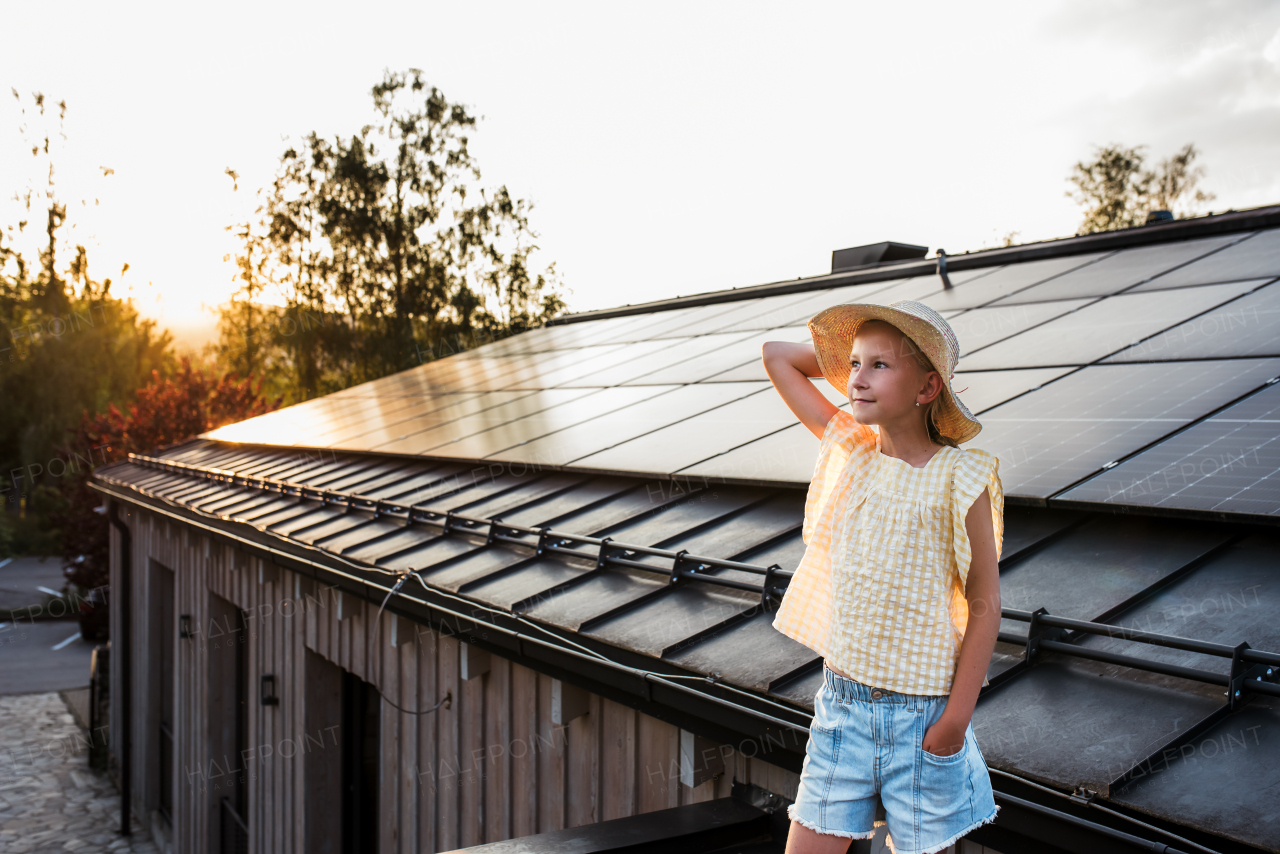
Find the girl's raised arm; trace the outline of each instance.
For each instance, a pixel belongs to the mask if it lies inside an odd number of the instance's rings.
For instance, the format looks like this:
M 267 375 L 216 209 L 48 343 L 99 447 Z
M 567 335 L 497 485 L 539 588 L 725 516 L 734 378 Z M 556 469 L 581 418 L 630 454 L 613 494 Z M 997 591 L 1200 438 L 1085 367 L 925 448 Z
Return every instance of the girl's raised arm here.
M 762 349 L 762 358 L 768 376 L 788 407 L 811 432 L 820 439 L 827 425 L 836 411 L 836 407 L 812 384 L 809 377 L 822 377 L 812 343 L 779 342 L 765 342 Z

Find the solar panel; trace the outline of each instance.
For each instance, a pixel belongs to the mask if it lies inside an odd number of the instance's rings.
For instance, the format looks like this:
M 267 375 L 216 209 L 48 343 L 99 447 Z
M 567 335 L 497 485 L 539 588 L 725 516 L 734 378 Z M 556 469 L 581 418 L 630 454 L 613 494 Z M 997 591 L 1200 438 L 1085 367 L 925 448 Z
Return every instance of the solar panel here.
M 939 311 L 980 307 L 1012 293 L 1090 263 L 1104 257 L 1106 253 L 1088 254 L 1022 262 L 1001 267 L 995 270 L 945 291 L 940 291 L 927 297 L 924 302 Z
M 1063 365 L 1089 364 L 1221 304 L 1247 291 L 1249 286 L 1237 283 L 1154 293 L 1126 294 L 1103 299 L 1037 327 L 972 353 L 961 359 L 960 369 L 967 370 Z
M 703 477 L 722 477 L 741 480 L 791 484 L 806 484 L 812 477 L 819 442 L 807 428 L 799 423 L 768 435 L 682 470 L 681 474 Z M 953 380 L 954 388 L 966 390 L 960 396 L 973 411 L 979 412 L 1040 386 L 1066 373 L 1071 369 L 1053 368 L 959 374 Z M 847 410 L 847 403 L 824 381 L 816 381 L 833 402 L 839 401 Z M 981 446 L 984 437 L 980 436 L 976 443 Z
M 645 375 L 652 374 L 667 367 L 681 363 L 720 348 L 751 337 L 749 332 L 700 336 L 695 338 L 667 339 L 668 346 L 642 359 L 630 361 L 592 372 L 564 384 L 568 386 L 605 386 L 618 385 Z
M 1225 371 L 1219 362 L 1189 362 L 1091 366 L 1058 379 L 1045 387 L 1004 404 L 982 415 L 983 431 L 971 444 L 1000 457 L 1000 475 L 1007 494 L 1045 498 L 1067 488 L 1082 478 L 1168 434 L 1257 387 L 1280 372 L 1279 360 L 1236 360 Z
M 573 465 L 591 469 L 624 472 L 676 472 L 701 461 L 795 423 L 796 418 L 770 387 L 757 393 L 600 452 L 573 460 Z M 823 382 L 817 386 L 832 402 L 842 402 L 835 391 Z M 712 388 L 722 384 L 707 384 L 698 388 Z
M 750 362 L 761 362 L 761 350 L 765 341 L 786 340 L 783 336 L 803 340 L 809 338 L 807 329 L 793 330 L 768 330 L 759 332 L 702 355 L 633 379 L 628 384 L 690 383 L 702 381 L 728 370 Z
M 688 328 L 681 330 L 681 334 L 702 334 L 715 332 L 732 331 L 742 324 L 748 324 L 748 328 L 768 328 L 773 326 L 777 311 L 787 311 L 789 306 L 799 303 L 807 299 L 809 295 L 804 293 L 791 293 L 769 297 L 749 299 L 733 304 L 737 307 L 697 325 L 699 331 L 695 332 Z
M 682 470 L 681 474 L 692 476 L 778 483 L 792 485 L 808 483 L 813 476 L 819 441 L 804 425 L 798 423 Z
M 223 441 L 256 444 L 305 445 L 310 436 L 324 433 L 328 424 L 353 407 L 361 407 L 365 402 L 359 399 L 331 399 L 326 397 L 315 399 L 217 429 L 208 433 L 203 437 Z
M 1240 240 L 1242 235 L 1236 234 L 1122 250 L 1085 267 L 1063 274 L 1043 283 L 1007 296 L 998 301 L 997 305 L 1109 295 L 1154 278 L 1165 272 L 1202 257 Z
M 718 328 L 720 317 L 734 313 L 740 308 L 740 303 L 726 302 L 701 306 L 679 317 L 668 318 L 667 322 L 651 327 L 647 331 L 647 337 L 654 338 L 688 337 L 708 334 Z
M 879 305 L 889 305 L 900 300 L 918 300 L 930 294 L 943 290 L 943 283 L 937 275 L 925 275 L 911 278 L 869 295 L 865 301 Z
M 1156 335 L 1108 358 L 1106 362 L 1117 362 L 1205 358 L 1254 357 L 1280 355 L 1280 283 L 1273 283 Z M 1268 280 L 1256 280 L 1253 285 L 1262 286 Z
M 488 405 L 492 406 L 504 400 L 515 399 L 520 395 L 509 392 L 464 392 L 429 396 L 424 399 L 404 398 L 389 398 L 385 400 L 403 400 L 409 405 L 402 409 L 370 415 L 366 412 L 363 417 L 344 422 L 322 436 L 325 446 L 330 446 L 340 441 L 352 443 L 355 448 L 363 447 L 355 439 L 384 427 L 411 422 L 442 421 L 456 416 L 454 408 L 467 401 L 474 401 L 488 395 L 496 395 L 496 398 L 488 398 Z M 364 401 L 364 406 L 373 410 L 381 399 L 376 398 Z
M 697 386 L 683 386 L 673 391 L 531 441 L 524 445 L 494 454 L 492 460 L 525 461 L 547 465 L 566 465 L 572 460 L 688 418 L 696 414 L 766 388 L 766 383 L 717 383 Z
M 404 437 L 370 448 L 383 453 L 421 454 L 445 444 L 457 441 L 485 430 L 577 399 L 591 393 L 591 389 L 580 388 L 576 389 L 549 389 L 535 391 L 510 402 L 493 407 L 476 414 L 406 433 Z
M 1143 286 L 1145 288 L 1173 288 L 1211 283 L 1280 276 L 1280 228 L 1257 233 L 1221 251 L 1170 272 Z
M 721 330 L 725 332 L 807 324 L 808 320 L 822 310 L 833 305 L 863 300 L 878 291 L 883 290 L 901 280 L 890 282 L 884 282 L 807 292 L 802 300 L 778 309 L 770 314 L 738 322 Z
M 755 380 L 769 381 L 768 375 L 765 369 L 759 348 L 752 357 L 728 369 L 708 376 L 703 381 L 710 382 L 731 382 Z M 811 335 L 806 325 L 785 328 L 769 330 L 761 340 L 762 344 L 767 341 L 783 341 L 797 343 L 811 342 Z
M 1086 305 L 1090 301 L 1085 299 L 1051 301 L 1011 306 L 1002 306 L 973 309 L 953 316 L 948 321 L 955 333 L 963 355 L 1019 333 Z
M 490 380 L 489 387 L 493 389 L 505 389 L 526 387 L 543 388 L 551 385 L 541 379 L 542 375 L 565 369 L 571 370 L 594 364 L 597 359 L 608 360 L 612 364 L 619 358 L 617 354 L 626 347 L 621 344 L 609 344 L 554 351 L 535 355 L 527 362 L 517 365 Z
M 365 425 L 363 431 L 330 441 L 329 447 L 347 450 L 369 450 L 400 439 L 433 426 L 459 419 L 473 417 L 491 408 L 522 399 L 532 393 L 528 391 L 494 391 L 475 396 L 461 396 L 456 404 L 406 418 L 385 423 L 372 422 Z
M 567 348 L 598 345 L 617 341 L 616 336 L 640 324 L 643 316 L 620 316 L 595 320 L 580 321 L 563 325 L 569 328 L 580 327 L 575 334 L 555 339 L 556 347 Z
M 691 307 L 673 308 L 650 312 L 636 316 L 636 323 L 619 330 L 611 339 L 620 342 L 632 342 L 652 339 L 656 331 L 670 328 L 677 323 L 688 322 L 689 317 L 702 307 L 692 306 Z
M 391 423 L 440 411 L 457 402 L 444 395 L 437 395 L 425 400 L 409 397 L 397 397 L 375 398 L 364 400 L 361 405 L 329 420 L 324 429 L 310 432 L 310 439 L 314 444 L 321 445 L 367 430 L 370 423 Z
M 1276 383 L 1149 449 L 1061 495 L 1062 499 L 1104 503 L 1269 516 L 1280 515 L 1280 383 Z M 1211 363 L 1223 379 L 1235 373 L 1237 362 Z
M 629 343 L 603 354 L 594 355 L 589 359 L 581 359 L 526 375 L 518 379 L 507 379 L 504 387 L 511 389 L 528 389 L 556 387 L 605 369 L 626 363 L 645 362 L 655 354 L 670 347 L 670 340 L 648 340 Z
M 974 414 L 979 414 L 1013 398 L 1038 388 L 1071 371 L 1071 368 L 1032 368 L 995 371 L 967 372 L 957 373 L 951 381 L 957 395 Z
M 674 385 L 601 388 L 564 404 L 553 406 L 538 413 L 514 420 L 459 440 L 449 440 L 426 450 L 433 454 L 452 457 L 481 458 L 523 445 L 543 436 L 581 423 L 672 390 Z

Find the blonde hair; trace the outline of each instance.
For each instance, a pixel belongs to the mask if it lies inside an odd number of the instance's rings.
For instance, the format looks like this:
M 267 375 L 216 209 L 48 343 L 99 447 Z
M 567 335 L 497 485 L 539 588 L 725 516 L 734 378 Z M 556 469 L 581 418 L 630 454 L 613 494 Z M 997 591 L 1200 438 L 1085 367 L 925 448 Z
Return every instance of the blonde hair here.
M 925 424 L 931 441 L 941 445 L 959 448 L 959 443 L 941 432 L 937 424 L 937 415 L 943 403 L 944 390 L 923 406 Z M 881 323 L 897 331 L 901 335 L 907 355 L 912 356 L 918 367 L 925 373 L 934 372 L 941 373 L 905 332 L 887 321 L 876 319 L 865 320 L 853 332 L 854 339 L 866 323 Z

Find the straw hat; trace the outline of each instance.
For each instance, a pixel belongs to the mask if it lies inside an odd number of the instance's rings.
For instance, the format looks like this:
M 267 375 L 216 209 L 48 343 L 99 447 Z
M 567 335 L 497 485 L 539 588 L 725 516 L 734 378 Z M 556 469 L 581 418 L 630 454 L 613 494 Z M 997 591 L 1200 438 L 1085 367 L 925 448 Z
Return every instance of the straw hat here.
M 823 310 L 808 322 L 819 366 L 828 382 L 842 393 L 846 393 L 851 370 L 849 356 L 854 338 L 861 324 L 869 320 L 881 320 L 895 326 L 924 353 L 944 380 L 944 388 L 935 417 L 936 426 L 942 434 L 961 444 L 975 438 L 982 426 L 953 391 L 951 381 L 959 355 L 958 341 L 950 325 L 934 310 L 919 302 L 905 300 L 886 306 L 859 303 L 839 305 Z

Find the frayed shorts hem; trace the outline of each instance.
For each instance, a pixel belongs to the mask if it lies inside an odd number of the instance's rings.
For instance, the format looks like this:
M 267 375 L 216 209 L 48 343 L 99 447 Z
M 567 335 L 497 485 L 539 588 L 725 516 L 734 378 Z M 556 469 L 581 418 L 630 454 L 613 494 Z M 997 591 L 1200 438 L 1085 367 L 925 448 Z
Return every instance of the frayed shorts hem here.
M 935 854 L 954 844 L 977 828 L 995 821 L 1000 808 L 998 804 L 989 816 L 969 826 L 945 841 L 929 847 L 915 850 L 894 848 L 895 854 Z
M 828 829 L 821 827 L 814 823 L 806 820 L 797 814 L 796 804 L 788 806 L 788 817 L 792 820 L 813 831 L 820 834 L 852 839 L 869 839 L 875 836 L 875 829 L 864 832 L 852 832 Z

